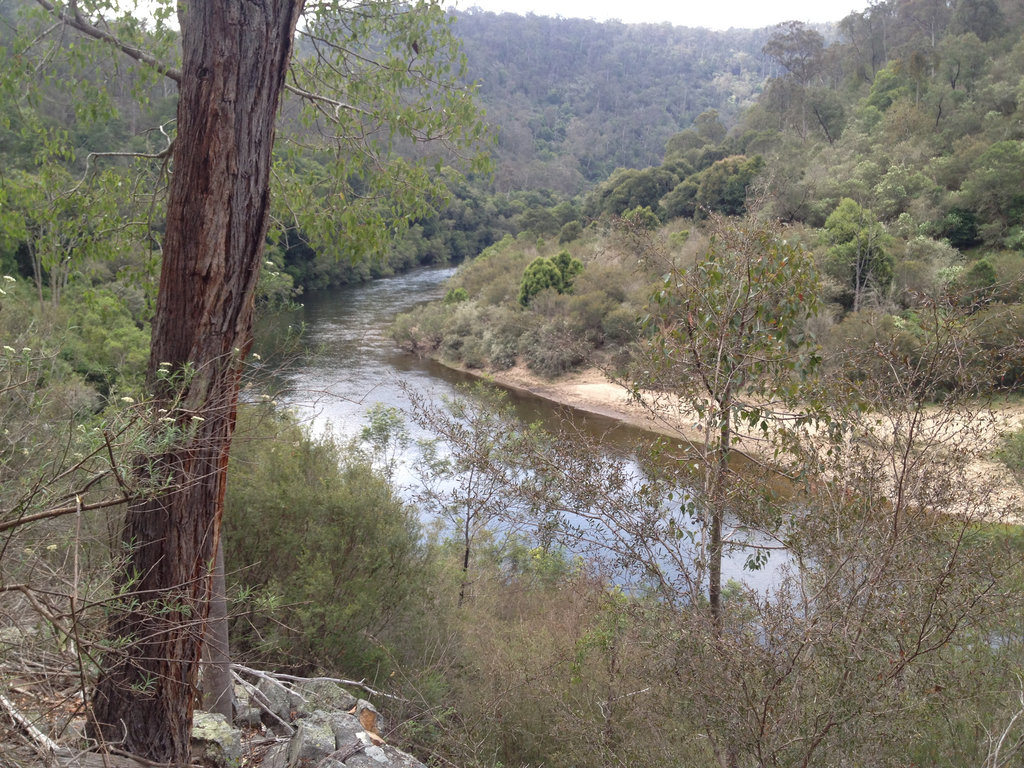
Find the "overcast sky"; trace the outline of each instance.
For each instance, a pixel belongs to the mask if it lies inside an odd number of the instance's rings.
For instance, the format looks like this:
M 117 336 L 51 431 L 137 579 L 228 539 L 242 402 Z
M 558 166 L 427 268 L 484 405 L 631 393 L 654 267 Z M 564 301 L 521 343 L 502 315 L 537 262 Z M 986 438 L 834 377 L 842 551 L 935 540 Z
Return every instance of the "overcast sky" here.
M 453 0 L 451 4 L 461 10 L 476 7 L 489 11 L 589 19 L 601 21 L 616 19 L 626 23 L 655 23 L 668 22 L 674 25 L 725 30 L 732 27 L 759 28 L 790 20 L 809 22 L 838 21 L 853 11 L 862 11 L 869 5 L 868 0 Z

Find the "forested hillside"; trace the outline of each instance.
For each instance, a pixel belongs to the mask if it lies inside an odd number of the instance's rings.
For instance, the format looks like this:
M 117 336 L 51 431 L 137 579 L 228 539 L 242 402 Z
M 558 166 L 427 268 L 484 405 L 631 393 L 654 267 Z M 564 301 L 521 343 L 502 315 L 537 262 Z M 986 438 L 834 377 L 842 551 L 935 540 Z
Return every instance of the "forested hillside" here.
M 1021 275 L 1024 270 L 1024 203 L 1019 182 L 1024 160 L 1024 96 L 1022 92 L 1024 12 L 1017 4 L 992 2 L 958 3 L 885 2 L 840 21 L 837 39 L 828 44 L 820 32 L 795 22 L 773 29 L 763 49 L 782 70 L 730 129 L 714 109 L 698 114 L 693 126 L 668 138 L 662 162 L 645 168 L 619 168 L 574 204 L 563 202 L 523 213 L 520 226 L 546 243 L 520 238 L 521 247 L 494 249 L 522 260 L 566 251 L 578 258 L 619 255 L 629 264 L 632 257 L 615 238 L 600 234 L 622 219 L 631 227 L 657 232 L 673 253 L 692 253 L 702 240 L 686 244 L 688 235 L 700 235 L 709 216 L 753 213 L 786 223 L 789 236 L 814 252 L 825 280 L 821 296 L 827 309 L 817 321 L 836 328 L 821 339 L 827 344 L 871 337 L 864 322 L 899 323 L 904 343 L 914 346 L 922 300 L 952 295 L 978 319 L 987 319 L 989 339 L 1008 342 L 1021 334 Z M 603 288 L 604 298 L 565 297 L 585 318 L 570 310 L 570 322 L 588 327 L 586 346 L 602 345 L 601 316 L 639 311 L 646 299 L 641 286 L 630 298 L 621 288 L 630 282 L 613 276 Z M 477 342 L 463 346 L 447 337 L 443 324 L 430 323 L 432 336 L 409 344 L 442 345 L 471 364 L 512 364 L 507 338 L 490 358 Z M 555 346 L 567 360 L 541 371 L 548 375 L 580 362 L 579 352 L 564 344 Z M 466 323 L 458 325 L 477 339 L 489 338 L 486 323 Z M 514 319 L 509 326 L 521 333 L 530 326 Z M 504 294 L 514 301 L 517 287 Z
M 762 51 L 771 30 L 732 30 L 723 32 L 658 25 L 631 25 L 533 16 L 525 17 L 472 10 L 454 15 L 454 31 L 462 41 L 467 59 L 466 77 L 476 84 L 493 140 L 491 173 L 467 178 L 448 174 L 449 202 L 439 202 L 435 213 L 418 219 L 381 262 L 353 264 L 328 248 L 311 250 L 295 244 L 286 255 L 286 270 L 298 284 L 314 289 L 355 281 L 409 266 L 470 258 L 508 233 L 565 223 L 580 213 L 571 201 L 619 167 L 643 168 L 662 159 L 667 138 L 689 127 L 697 116 L 711 109 L 730 125 L 757 98 L 767 78 L 780 70 L 777 62 Z M 545 209 L 558 206 L 552 219 Z
M 771 33 L 768 29 L 720 32 L 667 25 L 631 25 L 535 16 L 525 17 L 472 10 L 458 13 L 455 30 L 464 44 L 470 77 L 479 83 L 479 95 L 498 134 L 494 185 L 498 191 L 545 189 L 574 195 L 619 167 L 645 167 L 661 159 L 668 136 L 689 127 L 697 114 L 715 108 L 729 124 L 758 96 L 766 79 L 777 71 L 778 65 L 761 50 Z

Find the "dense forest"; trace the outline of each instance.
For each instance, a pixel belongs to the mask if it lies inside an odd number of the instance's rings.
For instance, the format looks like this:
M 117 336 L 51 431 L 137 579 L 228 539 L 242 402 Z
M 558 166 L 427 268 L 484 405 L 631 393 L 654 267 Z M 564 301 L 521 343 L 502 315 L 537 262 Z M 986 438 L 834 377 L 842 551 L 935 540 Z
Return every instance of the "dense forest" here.
M 377 261 L 344 259 L 329 245 L 305 249 L 301 231 L 290 232 L 298 243 L 286 250 L 284 267 L 299 285 L 314 289 L 364 280 L 417 264 L 441 263 L 472 257 L 504 236 L 550 220 L 548 209 L 554 207 L 560 224 L 578 213 L 572 199 L 620 167 L 646 167 L 661 160 L 667 138 L 689 127 L 699 114 L 714 109 L 730 124 L 759 94 L 769 76 L 779 71 L 779 63 L 762 51 L 770 30 L 734 30 L 724 33 L 668 26 L 608 24 L 580 20 L 500 15 L 474 10 L 454 17 L 454 31 L 462 41 L 467 61 L 467 77 L 474 82 L 492 132 L 490 174 L 446 175 L 448 199 L 410 225 L 402 239 Z
M 498 134 L 493 182 L 496 191 L 549 189 L 564 194 L 576 194 L 588 185 L 606 178 L 616 167 L 644 167 L 660 161 L 668 137 L 690 126 L 697 114 L 716 108 L 730 124 L 758 95 L 767 79 L 778 71 L 778 64 L 762 50 L 771 33 L 770 29 L 721 32 L 665 25 L 634 25 L 471 11 L 457 15 L 455 30 L 463 42 L 472 78 L 479 83 L 479 95 Z
M 473 265 L 461 276 L 474 300 L 481 290 L 475 270 L 493 276 L 510 269 L 505 305 L 491 298 L 499 293 L 493 286 L 474 305 L 480 312 L 523 311 L 515 302 L 525 261 L 560 253 L 601 262 L 600 268 L 635 272 L 633 255 L 606 234 L 617 221 L 648 231 L 670 251 L 691 253 L 702 247 L 709 217 L 743 215 L 749 210 L 787 224 L 787 235 L 815 252 L 825 281 L 822 297 L 828 309 L 817 322 L 837 325 L 828 338 L 872 342 L 863 318 L 898 318 L 905 343 L 913 345 L 920 301 L 952 292 L 987 328 L 991 342 L 1005 344 L 1020 336 L 1021 217 L 1024 205 L 1017 183 L 1022 162 L 1020 9 L 987 4 L 985 13 L 933 4 L 883 4 L 841 21 L 838 40 L 827 46 L 819 31 L 794 23 L 776 28 L 763 49 L 783 70 L 730 130 L 715 109 L 699 114 L 692 127 L 669 137 L 661 163 L 644 168 L 619 168 L 581 197 L 526 215 L 518 246 L 508 241 L 492 248 L 487 262 L 517 260 L 504 267 Z M 649 285 L 614 272 L 561 299 L 569 316 L 551 322 L 586 328 L 587 347 L 609 346 L 612 359 L 628 335 L 602 332 L 601 323 L 616 327 L 623 315 L 640 317 Z M 420 336 L 404 339 L 411 348 L 435 349 L 440 345 L 467 365 L 512 365 L 506 340 L 491 354 L 479 340 L 503 335 L 466 316 L 472 309 L 450 305 L 425 311 L 432 316 Z M 556 374 L 579 363 L 587 353 L 577 345 L 559 345 L 566 360 L 537 368 L 542 375 Z M 446 329 L 444 314 L 469 337 L 461 340 Z M 517 316 L 507 324 L 521 332 L 530 326 Z M 533 321 L 547 328 L 550 317 Z
M 446 403 L 414 398 L 409 414 L 382 407 L 346 436 L 315 432 L 273 399 L 265 360 L 236 349 L 242 391 L 224 501 L 223 545 L 233 657 L 280 673 L 362 679 L 395 723 L 387 736 L 433 766 L 563 766 L 1016 765 L 1024 752 L 1021 613 L 1024 339 L 1024 7 L 1016 0 L 883 0 L 824 29 L 796 23 L 731 33 L 472 12 L 431 21 L 460 38 L 467 69 L 454 56 L 436 69 L 472 83 L 490 125 L 482 129 L 457 86 L 429 97 L 464 113 L 450 147 L 361 122 L 324 126 L 344 110 L 341 96 L 300 109 L 307 76 L 283 98 L 257 311 L 269 314 L 301 300 L 301 294 L 421 265 L 463 260 L 443 300 L 398 317 L 390 333 L 405 350 L 499 379 L 508 370 L 542 383 L 596 369 L 657 431 L 624 449 L 566 423 L 561 431 L 518 422 L 501 392 L 483 384 Z M 50 737 L 86 750 L 92 688 L 132 639 L 110 640 L 107 617 L 142 608 L 124 567 L 141 544 L 121 538 L 126 502 L 164 492 L 151 459 L 193 441 L 208 417 L 182 400 L 196 372 L 149 358 L 178 95 L 174 82 L 113 57 L 104 38 L 72 42 L 44 6 L 10 0 L 0 4 L 0 566 L 0 662 L 6 711 L 27 714 Z M 374 61 L 343 98 L 398 111 L 413 85 L 393 77 L 429 56 L 426 27 L 395 29 L 390 19 L 300 37 L 298 72 L 331 34 L 341 34 L 353 68 Z M 174 27 L 121 19 L 102 29 L 172 61 L 180 41 Z M 43 764 L 33 732 L 17 719 L 0 726 L 14 766 Z M 402 495 L 394 475 L 415 427 L 431 436 L 415 448 L 416 493 Z M 732 554 L 752 573 L 777 568 L 766 589 L 724 577 L 722 559 Z M 160 681 L 142 679 L 129 693 L 148 702 Z M 172 601 L 150 601 L 154 614 L 182 613 Z M 475 155 L 479 138 L 491 152 L 490 166 Z M 339 149 L 324 138 L 359 137 Z

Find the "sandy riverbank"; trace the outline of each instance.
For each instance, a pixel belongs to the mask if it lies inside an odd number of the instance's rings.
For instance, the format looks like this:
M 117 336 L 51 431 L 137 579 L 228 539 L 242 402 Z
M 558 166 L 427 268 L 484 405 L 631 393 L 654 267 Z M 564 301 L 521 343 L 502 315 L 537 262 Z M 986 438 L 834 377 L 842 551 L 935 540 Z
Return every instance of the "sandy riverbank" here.
M 508 370 L 487 372 L 462 369 L 466 373 L 488 379 L 504 387 L 519 390 L 550 401 L 620 421 L 653 432 L 694 440 L 702 439 L 695 424 L 696 418 L 674 407 L 654 411 L 636 402 L 625 386 L 610 380 L 600 370 L 592 369 L 571 373 L 551 381 L 540 378 L 521 365 Z M 1024 428 L 1024 404 L 1015 403 L 996 407 L 986 411 L 982 418 L 971 419 L 970 425 L 957 426 L 957 417 L 937 411 L 932 415 L 933 423 L 924 423 L 922 432 L 946 433 L 959 428 L 969 431 L 976 448 L 968 467 L 968 475 L 976 481 L 979 487 L 996 488 L 989 503 L 995 516 L 1019 521 L 1024 520 L 1024 488 L 1006 467 L 991 457 L 1002 435 Z M 760 442 L 756 435 L 747 434 L 741 444 L 743 451 L 756 453 Z

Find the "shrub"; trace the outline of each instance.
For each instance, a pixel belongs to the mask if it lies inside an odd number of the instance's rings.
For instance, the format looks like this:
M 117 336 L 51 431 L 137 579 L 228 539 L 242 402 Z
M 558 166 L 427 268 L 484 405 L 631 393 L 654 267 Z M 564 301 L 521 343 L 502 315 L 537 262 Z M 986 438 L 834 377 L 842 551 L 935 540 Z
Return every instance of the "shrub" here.
M 559 233 L 558 243 L 562 244 L 574 241 L 582 234 L 582 224 L 578 221 L 570 221 L 563 225 Z
M 567 293 L 571 290 L 574 280 L 583 270 L 583 263 L 570 255 L 568 251 L 563 250 L 552 259 L 538 257 L 529 264 L 524 272 L 519 291 L 519 303 L 526 308 L 537 294 L 550 288 L 558 293 Z
M 552 320 L 535 329 L 525 332 L 520 339 L 519 352 L 529 369 L 545 377 L 552 378 L 564 373 L 583 363 L 586 359 L 587 348 L 573 335 L 563 320 Z
M 1003 436 L 1001 445 L 996 454 L 997 458 L 1019 477 L 1024 477 L 1024 429 Z
M 636 309 L 626 306 L 619 306 L 607 313 L 602 320 L 602 329 L 606 343 L 623 346 L 637 339 L 639 331 L 639 314 Z
M 398 314 L 389 330 L 392 339 L 401 347 L 407 351 L 425 355 L 429 354 L 440 347 L 445 337 L 446 308 L 441 305 L 428 305 L 417 308 L 414 312 Z
M 537 257 L 527 267 L 521 280 L 518 298 L 520 305 L 526 307 L 538 293 L 546 289 L 552 289 L 558 292 L 562 292 L 563 279 L 561 271 L 551 260 L 545 257 Z
M 233 645 L 243 656 L 257 654 L 304 671 L 318 669 L 379 679 L 389 673 L 388 655 L 374 640 L 402 611 L 412 605 L 423 574 L 424 563 L 416 517 L 363 455 L 342 447 L 331 435 L 314 436 L 299 426 L 293 417 L 261 407 L 242 407 L 231 457 L 225 511 L 224 548 L 229 584 L 249 611 L 232 624 Z
M 469 299 L 469 295 L 465 288 L 459 287 L 454 288 L 450 288 L 444 297 L 443 304 L 448 305 L 457 304 L 465 301 Z
M 522 313 L 500 309 L 492 314 L 491 322 L 483 337 L 487 345 L 487 352 L 490 364 L 498 370 L 509 369 L 517 363 L 519 338 L 525 330 Z

